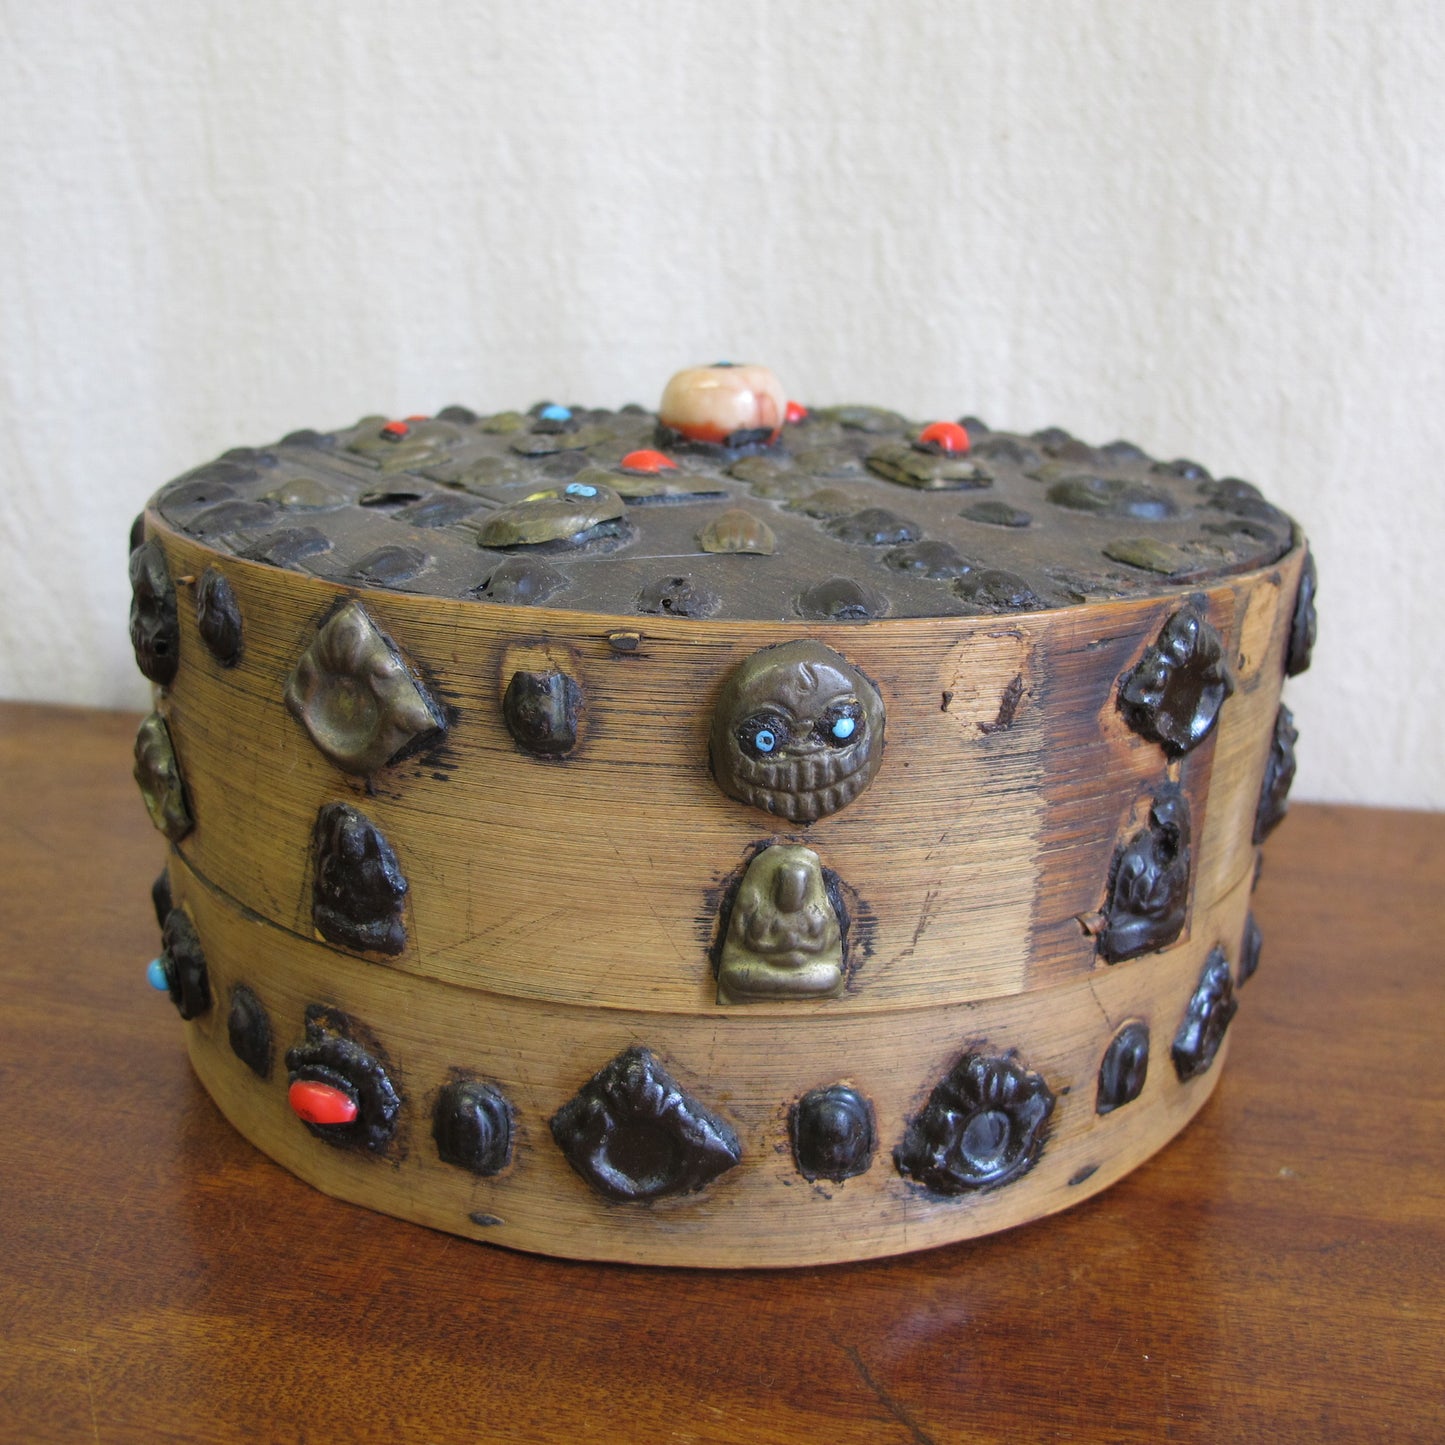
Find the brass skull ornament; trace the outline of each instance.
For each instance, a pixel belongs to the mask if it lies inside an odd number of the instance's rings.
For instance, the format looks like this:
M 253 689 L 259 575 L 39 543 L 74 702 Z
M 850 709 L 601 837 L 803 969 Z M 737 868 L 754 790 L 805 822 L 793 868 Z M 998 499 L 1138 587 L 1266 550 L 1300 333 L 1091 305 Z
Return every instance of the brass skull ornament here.
M 720 788 L 732 798 L 796 823 L 811 823 L 844 807 L 860 794 L 876 773 L 882 758 L 885 715 L 881 697 L 872 683 L 835 651 L 813 640 L 797 640 L 762 649 L 743 661 L 726 682 L 714 712 L 710 746 L 712 772 Z

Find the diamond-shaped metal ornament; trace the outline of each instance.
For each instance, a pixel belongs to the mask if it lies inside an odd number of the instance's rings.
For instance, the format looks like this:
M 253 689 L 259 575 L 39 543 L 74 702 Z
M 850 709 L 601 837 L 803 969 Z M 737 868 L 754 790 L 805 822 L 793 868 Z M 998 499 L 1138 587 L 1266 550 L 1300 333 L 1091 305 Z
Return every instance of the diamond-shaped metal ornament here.
M 635 1202 L 699 1190 L 739 1162 L 742 1151 L 733 1128 L 683 1091 L 646 1049 L 634 1047 L 615 1057 L 551 1118 L 552 1135 L 573 1168 L 591 1187 L 610 1199 Z

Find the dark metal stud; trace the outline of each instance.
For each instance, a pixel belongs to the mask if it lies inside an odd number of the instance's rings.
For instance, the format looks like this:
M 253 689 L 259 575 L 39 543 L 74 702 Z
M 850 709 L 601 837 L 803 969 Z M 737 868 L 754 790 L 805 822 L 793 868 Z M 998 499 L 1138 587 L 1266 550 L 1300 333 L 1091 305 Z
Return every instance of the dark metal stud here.
M 1211 1065 L 1237 1008 L 1228 960 L 1222 949 L 1216 948 L 1209 955 L 1172 1046 L 1172 1058 L 1176 1072 L 1182 1083 L 1207 1071 Z
M 1031 434 L 1031 439 L 1039 444 L 1048 455 L 1055 455 L 1059 449 L 1074 440 L 1070 432 L 1060 426 L 1050 426 L 1037 430 Z
M 197 625 L 201 637 L 210 652 L 223 667 L 232 667 L 240 660 L 243 642 L 243 627 L 239 607 L 231 584 L 218 568 L 210 566 L 202 574 L 197 585 L 195 599 Z
M 634 1202 L 697 1191 L 739 1162 L 742 1151 L 733 1128 L 680 1088 L 647 1049 L 633 1046 L 620 1054 L 591 1079 L 550 1121 L 552 1135 L 574 1170 L 597 1192 L 614 1200 Z
M 991 1056 L 968 1052 L 934 1089 L 923 1111 L 909 1123 L 903 1142 L 895 1152 L 897 1170 L 938 1194 L 955 1195 L 1002 1186 L 1025 1173 L 1039 1158 L 1055 1099 L 1042 1077 L 1028 1070 L 1012 1056 Z
M 268 525 L 276 519 L 278 510 L 274 503 L 258 500 L 224 499 L 195 512 L 184 524 L 185 531 L 191 536 L 204 540 L 219 539 Z M 174 494 L 167 494 L 168 511 L 185 508 L 188 493 L 183 491 L 179 497 Z M 204 492 L 219 496 L 221 488 L 206 482 Z
M 884 564 L 894 570 L 917 577 L 939 580 L 961 576 L 971 570 L 972 564 L 963 558 L 951 544 L 940 540 L 924 539 L 889 550 L 883 557 Z
M 1070 510 L 1099 515 L 1159 521 L 1169 519 L 1177 514 L 1178 506 L 1168 494 L 1141 482 L 1087 475 L 1065 477 L 1051 485 L 1047 493 L 1048 500 L 1055 505 Z
M 1025 579 L 1012 572 L 1001 569 L 983 569 L 972 571 L 958 578 L 951 587 L 955 594 L 979 607 L 994 612 L 1033 611 L 1045 609 L 1048 605 Z
M 274 1044 L 269 1015 L 263 1003 L 250 987 L 243 983 L 236 983 L 232 989 L 227 1021 L 229 1043 L 234 1054 L 262 1080 L 271 1078 L 274 1060 Z
M 859 495 L 850 489 L 832 486 L 814 490 L 788 503 L 786 510 L 804 515 L 825 522 L 848 515 L 858 509 Z
M 1262 933 L 1252 912 L 1247 915 L 1241 942 L 1239 962 L 1237 972 L 1237 985 L 1241 987 L 1251 978 L 1258 969 L 1263 942 Z
M 561 671 L 538 672 L 518 671 L 510 679 L 502 704 L 503 716 L 510 734 L 520 747 L 533 754 L 550 757 L 564 757 L 575 748 L 578 736 L 578 719 L 582 705 L 582 691 L 574 679 Z
M 1202 743 L 1215 726 L 1221 706 L 1234 689 L 1221 637 L 1208 621 L 1192 608 L 1184 608 L 1169 617 L 1156 642 L 1146 651 L 1138 664 L 1121 679 L 1116 702 L 1132 730 L 1159 744 L 1172 756 L 1181 756 Z
M 896 546 L 917 541 L 921 538 L 921 529 L 914 523 L 884 508 L 872 507 L 834 518 L 826 524 L 826 530 L 837 539 L 850 544 L 866 546 Z
M 483 1177 L 498 1174 L 510 1161 L 512 1146 L 512 1110 L 502 1093 L 493 1086 L 474 1079 L 458 1078 L 441 1088 L 433 1112 L 433 1136 L 439 1157 L 442 1161 Z
M 362 582 L 381 587 L 391 587 L 415 577 L 431 565 L 432 558 L 426 551 L 403 544 L 389 543 L 374 549 L 356 563 L 351 570 L 351 576 Z
M 539 559 L 530 557 L 513 557 L 500 562 L 476 594 L 496 603 L 511 605 L 537 605 L 568 585 L 568 579 L 564 574 Z
M 1295 776 L 1297 765 L 1295 751 L 1298 735 L 1290 710 L 1282 705 L 1278 712 L 1263 780 L 1253 831 L 1253 843 L 1260 844 L 1283 819 L 1287 811 L 1287 797 Z
M 431 529 L 451 526 L 472 517 L 484 505 L 479 499 L 458 492 L 439 492 L 422 497 L 394 514 L 397 520 L 418 528 Z
M 179 665 L 179 628 L 176 592 L 167 569 L 164 550 L 157 538 L 151 538 L 132 551 L 129 562 L 129 573 L 132 591 L 129 625 L 137 666 L 148 679 L 164 686 L 174 681 Z
M 872 1106 L 865 1097 L 849 1086 L 839 1084 L 810 1091 L 791 1108 L 789 1121 L 793 1154 L 798 1169 L 809 1181 L 821 1178 L 837 1182 L 862 1174 L 870 1167 L 877 1140 Z
M 1285 666 L 1286 675 L 1294 676 L 1304 672 L 1310 665 L 1317 632 L 1316 594 L 1317 588 L 1317 571 L 1313 553 L 1306 552 L 1291 622 Z
M 799 615 L 807 619 L 822 621 L 857 621 L 881 617 L 887 614 L 890 604 L 882 593 L 851 578 L 833 577 L 813 585 L 799 594 L 796 604 Z
M 1199 482 L 1197 491 L 1208 499 L 1207 505 L 1211 510 L 1225 514 L 1237 524 L 1241 522 L 1263 524 L 1268 528 L 1284 533 L 1282 539 L 1287 539 L 1292 531 L 1289 519 L 1263 497 L 1258 488 L 1237 478 L 1224 478 L 1217 481 L 1207 479 L 1207 473 L 1202 473 L 1206 479 Z
M 1119 465 L 1127 463 L 1148 461 L 1147 454 L 1138 445 L 1119 438 L 1098 448 L 1100 457 L 1111 464 Z
M 163 931 L 163 951 L 160 960 L 165 976 L 169 997 L 183 1020 L 190 1020 L 205 1013 L 211 1008 L 211 995 L 206 960 L 195 928 L 188 914 L 182 908 L 173 908 L 167 916 Z
M 1210 473 L 1198 463 L 1186 458 L 1177 458 L 1171 461 L 1158 461 L 1152 464 L 1150 471 L 1156 474 L 1175 477 L 1185 480 L 1204 484 L 1210 482 Z
M 971 449 L 971 455 L 976 458 L 1001 462 L 1023 468 L 1035 465 L 1040 461 L 1040 453 L 1033 447 L 1027 445 L 1012 437 L 996 435 L 975 442 Z
M 1099 1070 L 1096 1100 L 1096 1113 L 1104 1115 L 1139 1098 L 1146 1081 L 1150 1049 L 1150 1033 L 1147 1025 L 1139 1021 L 1132 1021 L 1124 1025 L 1115 1035 L 1104 1054 Z
M 638 594 L 635 605 L 639 614 L 702 618 L 713 616 L 721 607 L 721 598 L 717 593 L 696 583 L 689 574 L 661 577 L 648 584 Z
M 1180 935 L 1186 918 L 1189 889 L 1191 826 L 1187 798 L 1176 788 L 1167 785 L 1153 798 L 1147 825 L 1119 850 L 1112 868 L 1104 928 L 1099 939 L 1099 952 L 1110 964 L 1164 947 Z
M 294 569 L 302 560 L 331 550 L 333 543 L 320 529 L 310 526 L 281 528 L 260 538 L 239 553 L 245 559 L 284 569 Z
M 172 893 L 168 871 L 164 868 L 151 887 L 151 898 L 158 926 L 164 929 L 166 919 L 173 906 Z
M 1031 525 L 1032 518 L 1029 512 L 998 499 L 988 499 L 974 503 L 963 509 L 961 515 L 970 520 L 987 525 L 1011 528 L 1024 528 Z
M 315 1004 L 306 1006 L 305 1042 L 287 1051 L 288 1087 L 301 1083 L 321 1084 L 350 1098 L 355 1104 L 354 1116 L 348 1122 L 318 1123 L 306 1121 L 306 1127 L 317 1137 L 341 1148 L 362 1148 L 374 1152 L 384 1149 L 396 1134 L 402 1099 L 391 1079 L 378 1045 L 363 1037 L 359 1025 L 338 1010 Z
M 352 806 L 335 802 L 320 808 L 313 833 L 314 886 L 313 891 L 313 922 L 323 938 L 356 950 L 395 955 L 403 951 L 407 939 L 402 903 L 409 888 L 392 847 L 372 822 Z

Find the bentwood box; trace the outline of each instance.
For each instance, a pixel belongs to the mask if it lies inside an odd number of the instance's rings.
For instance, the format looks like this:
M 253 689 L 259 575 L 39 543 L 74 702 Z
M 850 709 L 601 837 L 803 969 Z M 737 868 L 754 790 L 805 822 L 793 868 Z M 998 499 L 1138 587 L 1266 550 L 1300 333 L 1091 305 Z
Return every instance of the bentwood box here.
M 257 1147 L 323 1190 L 411 1220 L 523 1249 L 590 1258 L 707 1266 L 815 1264 L 926 1248 L 1048 1215 L 1107 1186 L 1162 1146 L 1204 1105 L 1220 1074 L 1238 995 L 1261 953 L 1249 906 L 1263 839 L 1284 812 L 1296 737 L 1281 684 L 1309 663 L 1315 572 L 1296 527 L 1249 483 L 1054 430 L 996 432 L 974 417 L 917 422 L 872 406 L 801 407 L 761 367 L 713 366 L 674 376 L 657 412 L 548 403 L 481 416 L 461 407 L 233 450 L 157 492 L 132 536 L 132 641 L 157 700 L 136 741 L 137 779 L 170 853 L 154 894 L 165 945 L 150 974 L 178 1007 L 195 1070 L 224 1113 Z

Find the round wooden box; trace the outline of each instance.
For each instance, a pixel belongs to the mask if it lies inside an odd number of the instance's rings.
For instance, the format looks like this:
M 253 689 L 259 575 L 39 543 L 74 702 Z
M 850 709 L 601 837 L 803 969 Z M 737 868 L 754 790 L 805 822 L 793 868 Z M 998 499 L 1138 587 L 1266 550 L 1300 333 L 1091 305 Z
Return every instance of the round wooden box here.
M 1103 1188 L 1163 1145 L 1207 1100 L 1260 938 L 1249 911 L 1260 841 L 1283 813 L 1295 736 L 1280 685 L 1307 664 L 1314 631 L 1313 567 L 1291 523 L 1247 484 L 1048 430 L 1029 437 L 993 432 L 973 418 L 921 427 L 877 408 L 787 409 L 771 378 L 754 368 L 706 368 L 670 385 L 661 414 L 546 405 L 481 418 L 461 408 L 229 453 L 158 492 L 132 538 L 132 640 L 158 699 L 137 740 L 137 781 L 171 851 L 155 897 L 165 945 L 150 974 L 179 1007 L 196 1073 L 237 1129 L 299 1176 L 340 1197 L 471 1237 L 564 1256 L 702 1266 L 803 1265 L 922 1249 L 1046 1215 Z

